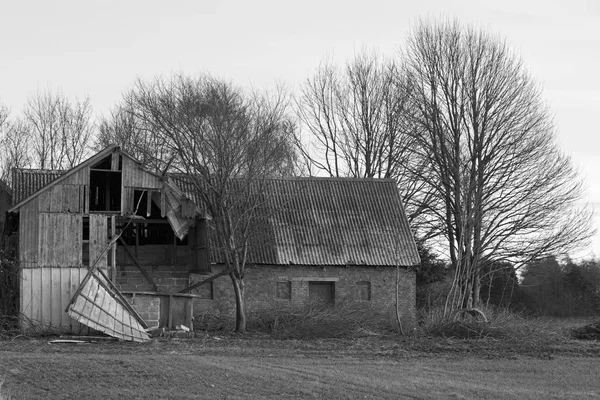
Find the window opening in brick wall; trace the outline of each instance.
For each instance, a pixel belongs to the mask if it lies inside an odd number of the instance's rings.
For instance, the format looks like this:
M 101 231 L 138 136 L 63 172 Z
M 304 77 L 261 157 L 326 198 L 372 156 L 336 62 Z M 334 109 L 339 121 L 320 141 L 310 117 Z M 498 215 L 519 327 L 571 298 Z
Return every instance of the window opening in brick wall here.
M 276 282 L 276 298 L 279 299 L 290 300 L 291 298 L 291 282 L 289 281 L 278 281 L 280 282 Z
M 311 304 L 326 305 L 330 305 L 334 303 L 335 295 L 335 282 L 321 281 L 310 281 L 308 287 L 309 285 L 309 300 Z
M 371 301 L 371 282 L 367 281 L 360 281 L 356 283 L 357 299 L 363 301 Z

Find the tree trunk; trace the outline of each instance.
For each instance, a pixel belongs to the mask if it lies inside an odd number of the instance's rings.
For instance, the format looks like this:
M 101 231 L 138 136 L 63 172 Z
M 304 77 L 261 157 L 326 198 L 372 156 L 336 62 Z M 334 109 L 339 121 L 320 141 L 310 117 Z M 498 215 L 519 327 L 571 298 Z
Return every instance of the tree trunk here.
M 238 279 L 233 271 L 230 275 L 234 289 L 236 302 L 236 325 L 235 332 L 240 333 L 246 333 L 246 316 L 245 309 L 244 288 L 244 284 L 243 279 Z

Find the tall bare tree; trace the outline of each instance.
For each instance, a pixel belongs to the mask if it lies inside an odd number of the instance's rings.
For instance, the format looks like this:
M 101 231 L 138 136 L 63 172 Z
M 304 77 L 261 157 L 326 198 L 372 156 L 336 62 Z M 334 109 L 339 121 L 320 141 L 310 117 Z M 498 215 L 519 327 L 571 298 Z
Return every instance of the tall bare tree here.
M 432 189 L 441 207 L 430 207 L 427 214 L 442 226 L 455 272 L 453 289 L 447 303 L 451 308 L 478 306 L 483 266 L 494 261 L 505 261 L 518 265 L 547 256 L 567 253 L 581 246 L 591 236 L 590 213 L 574 207 L 582 195 L 582 184 L 569 158 L 558 149 L 551 118 L 544 104 L 539 87 L 528 74 L 521 61 L 500 38 L 453 21 L 432 22 L 421 21 L 414 27 L 404 54 L 409 82 L 413 83 L 411 117 L 416 128 L 413 132 L 416 143 L 413 153 L 430 167 L 427 175 L 413 169 L 414 175 Z
M 60 169 L 71 168 L 80 163 L 89 153 L 94 132 L 94 127 L 91 121 L 92 107 L 89 97 L 72 102 L 60 93 L 53 93 L 49 91 L 44 91 L 30 97 L 25 105 L 22 126 L 27 130 L 30 141 L 32 162 L 37 167 L 45 169 Z
M 11 185 L 11 171 L 15 168 L 27 168 L 31 167 L 31 158 L 29 154 L 30 146 L 29 132 L 25 128 L 22 120 L 18 119 L 14 121 L 7 121 L 0 131 L 0 178 Z
M 126 105 L 119 105 L 106 117 L 102 118 L 98 126 L 98 134 L 94 147 L 98 150 L 102 149 L 111 144 L 116 144 L 120 146 L 122 150 L 126 151 L 143 164 L 146 168 L 155 172 L 163 171 L 170 157 L 168 153 L 168 148 L 164 146 L 161 136 L 157 135 L 151 130 L 147 129 L 147 125 L 136 116 L 135 112 Z
M 28 167 L 31 161 L 28 152 L 28 132 L 23 129 L 23 124 L 21 120 L 11 121 L 9 118 L 10 113 L 8 108 L 0 104 L 0 179 L 10 184 L 11 176 L 10 171 L 14 168 Z
M 316 73 L 303 84 L 301 95 L 297 103 L 298 114 L 309 136 L 303 146 L 305 157 L 312 167 L 336 177 L 389 178 L 397 181 L 412 226 L 416 227 L 421 216 L 423 204 L 428 204 L 431 200 L 427 195 L 421 182 L 408 176 L 409 164 L 414 169 L 422 169 L 416 164 L 419 160 L 410 156 L 414 141 L 412 121 L 408 118 L 409 96 L 412 88 L 402 69 L 395 62 L 382 59 L 377 53 L 364 51 L 340 68 L 330 63 L 322 63 Z
M 247 262 L 249 241 L 261 204 L 265 177 L 278 176 L 287 171 L 293 160 L 293 141 L 294 127 L 286 116 L 287 97 L 281 90 L 275 96 L 257 95 L 250 96 L 230 83 L 204 75 L 197 78 L 178 76 L 146 82 L 138 81 L 125 100 L 127 106 L 143 124 L 144 128 L 159 136 L 171 157 L 169 161 L 170 169 L 183 173 L 191 180 L 210 214 L 216 234 L 217 248 L 224 262 L 234 288 L 236 304 L 236 332 L 246 331 L 246 319 L 244 295 L 244 278 Z

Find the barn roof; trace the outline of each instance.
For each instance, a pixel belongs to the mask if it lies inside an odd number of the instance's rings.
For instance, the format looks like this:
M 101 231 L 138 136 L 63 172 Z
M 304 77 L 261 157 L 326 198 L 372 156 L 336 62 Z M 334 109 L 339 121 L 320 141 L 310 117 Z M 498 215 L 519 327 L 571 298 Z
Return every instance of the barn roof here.
M 17 204 L 42 188 L 55 180 L 67 172 L 64 170 L 53 170 L 31 169 L 20 169 L 15 168 L 12 172 L 13 192 L 13 205 Z
M 260 218 L 256 222 L 257 230 L 250 250 L 249 261 L 258 264 L 293 265 L 338 265 L 413 266 L 421 261 L 405 213 L 396 184 L 393 180 L 383 179 L 329 178 L 311 177 L 306 178 L 270 179 L 265 181 Z M 52 185 L 80 167 L 66 171 L 44 170 L 18 170 L 13 177 L 15 196 L 13 210 L 47 186 Z M 184 197 L 188 197 L 196 204 L 202 203 L 190 179 L 180 175 L 173 175 L 171 181 L 180 189 Z M 98 155 L 104 155 L 117 147 L 109 147 L 90 159 L 96 159 Z M 215 253 L 213 261 L 219 257 Z
M 371 265 L 390 266 L 394 265 L 409 266 L 419 264 L 420 260 L 395 181 L 388 179 L 371 179 L 309 177 L 305 178 L 267 179 L 262 190 L 264 197 L 260 219 L 256 222 L 258 239 L 251 243 L 249 260 L 259 264 L 300 265 Z M 178 175 L 174 182 L 197 204 L 202 203 L 190 180 Z

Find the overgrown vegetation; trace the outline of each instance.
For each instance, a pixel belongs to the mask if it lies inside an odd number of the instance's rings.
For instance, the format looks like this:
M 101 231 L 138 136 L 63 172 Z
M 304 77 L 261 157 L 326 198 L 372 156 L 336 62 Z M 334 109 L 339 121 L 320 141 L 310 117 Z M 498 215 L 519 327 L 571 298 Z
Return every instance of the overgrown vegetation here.
M 268 334 L 274 338 L 314 339 L 323 338 L 349 338 L 387 334 L 398 332 L 397 328 L 390 314 L 379 312 L 371 307 L 354 304 L 331 307 L 322 307 L 274 304 L 270 308 L 252 309 L 249 315 L 248 331 Z M 194 329 L 213 331 L 217 330 L 230 331 L 235 324 L 231 317 L 216 317 L 209 314 L 195 316 Z
M 16 330 L 18 321 L 17 322 L 18 309 L 19 305 L 18 280 L 19 273 L 17 263 L 12 254 L 4 250 L 0 250 L 0 339 L 3 335 L 11 334 Z

